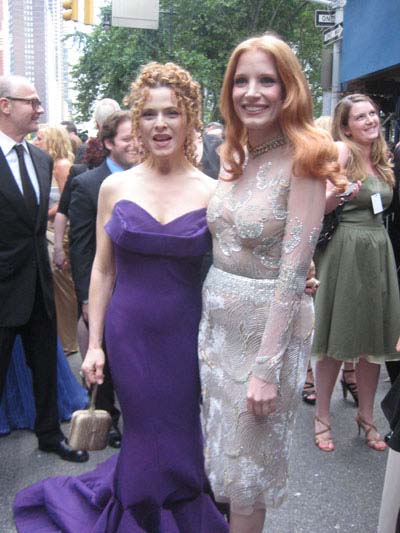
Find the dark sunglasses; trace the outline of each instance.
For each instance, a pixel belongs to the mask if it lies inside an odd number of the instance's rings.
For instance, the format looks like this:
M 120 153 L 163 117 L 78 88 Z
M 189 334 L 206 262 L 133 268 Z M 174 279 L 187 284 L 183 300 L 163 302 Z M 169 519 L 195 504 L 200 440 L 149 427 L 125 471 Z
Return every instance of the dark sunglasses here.
M 30 104 L 33 110 L 37 110 L 38 108 L 42 106 L 42 102 L 39 99 L 35 98 L 28 98 L 18 97 L 6 96 L 7 99 L 15 101 L 20 101 L 25 102 Z

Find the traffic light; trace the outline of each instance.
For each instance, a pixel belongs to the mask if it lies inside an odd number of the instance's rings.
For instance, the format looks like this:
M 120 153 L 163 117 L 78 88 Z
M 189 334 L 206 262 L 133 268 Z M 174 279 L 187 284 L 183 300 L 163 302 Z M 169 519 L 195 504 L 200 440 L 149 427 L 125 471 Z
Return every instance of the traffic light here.
M 64 0 L 62 3 L 63 11 L 64 9 L 63 15 L 63 19 L 67 21 L 71 20 L 74 21 L 78 21 L 78 0 Z
M 94 21 L 93 14 L 93 0 L 84 0 L 84 24 L 90 25 L 94 25 L 93 19 Z

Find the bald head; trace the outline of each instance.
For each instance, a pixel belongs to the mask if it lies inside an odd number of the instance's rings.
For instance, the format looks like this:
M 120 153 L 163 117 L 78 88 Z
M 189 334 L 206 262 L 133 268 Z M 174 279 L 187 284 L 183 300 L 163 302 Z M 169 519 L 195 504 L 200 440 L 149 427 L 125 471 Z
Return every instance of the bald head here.
M 8 96 L 18 92 L 19 87 L 24 86 L 30 86 L 34 91 L 34 86 L 28 78 L 22 76 L 16 75 L 10 75 L 8 76 L 0 76 L 0 98 Z
M 39 124 L 39 119 L 44 111 L 35 88 L 33 84 L 26 78 L 22 76 L 13 75 L 11 76 L 0 76 L 0 130 L 17 142 L 21 142 L 26 135 L 31 132 L 37 131 Z

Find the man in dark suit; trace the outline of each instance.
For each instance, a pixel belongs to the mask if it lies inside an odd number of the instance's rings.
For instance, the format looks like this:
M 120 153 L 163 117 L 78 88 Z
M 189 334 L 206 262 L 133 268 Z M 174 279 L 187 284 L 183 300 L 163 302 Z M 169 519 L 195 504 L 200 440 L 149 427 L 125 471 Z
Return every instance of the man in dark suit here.
M 61 430 L 58 419 L 57 392 L 56 323 L 51 272 L 47 250 L 46 233 L 49 194 L 53 167 L 51 158 L 42 151 L 24 140 L 26 134 L 38 130 L 38 121 L 43 109 L 35 88 L 27 79 L 19 76 L 0 77 L 0 396 L 5 386 L 7 372 L 16 335 L 21 335 L 26 358 L 32 373 L 36 411 L 35 430 L 41 450 L 58 454 L 63 459 L 80 463 L 88 459 L 87 452 L 71 450 Z
M 78 300 L 84 320 L 88 324 L 88 296 L 91 270 L 95 255 L 96 247 L 96 227 L 97 205 L 100 186 L 106 177 L 115 172 L 126 170 L 134 165 L 137 157 L 132 136 L 132 130 L 130 113 L 126 111 L 116 111 L 109 116 L 103 124 L 100 136 L 107 154 L 106 160 L 98 167 L 81 174 L 72 180 L 72 190 L 69 208 L 70 230 L 70 262 Z M 111 446 L 118 448 L 121 444 L 121 435 L 118 428 L 119 412 L 115 405 L 114 391 L 108 366 L 106 363 L 104 383 L 98 389 L 96 400 L 96 407 L 107 411 L 111 414 L 113 422 L 108 441 Z

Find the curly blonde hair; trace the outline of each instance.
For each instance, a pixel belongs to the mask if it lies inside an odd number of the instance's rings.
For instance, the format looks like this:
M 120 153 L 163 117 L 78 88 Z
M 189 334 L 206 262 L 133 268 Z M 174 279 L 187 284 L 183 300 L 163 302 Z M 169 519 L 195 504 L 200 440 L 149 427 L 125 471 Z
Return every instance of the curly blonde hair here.
M 373 100 L 366 95 L 357 93 L 348 95 L 341 99 L 335 107 L 332 126 L 332 133 L 335 141 L 341 141 L 345 143 L 349 150 L 349 155 L 346 169 L 349 179 L 356 181 L 363 181 L 367 176 L 367 171 L 363 156 L 360 147 L 345 131 L 348 125 L 350 113 L 351 109 L 355 103 L 364 102 L 370 103 L 374 107 L 379 117 L 379 111 L 377 106 Z M 380 178 L 393 187 L 394 185 L 394 177 L 392 169 L 388 160 L 387 145 L 385 140 L 381 131 L 377 139 L 372 142 L 371 149 L 371 162 L 377 173 Z
M 72 164 L 75 158 L 70 137 L 65 127 L 56 125 L 49 125 L 45 124 L 40 126 L 39 130 L 43 137 L 45 149 L 54 161 L 61 159 L 68 159 Z
M 300 176 L 310 176 L 323 179 L 330 178 L 334 183 L 338 183 L 338 176 L 340 168 L 338 161 L 338 151 L 331 139 L 315 126 L 313 122 L 311 94 L 306 80 L 298 60 L 292 49 L 278 36 L 270 31 L 261 36 L 249 39 L 239 44 L 233 52 L 229 60 L 222 87 L 220 104 L 221 112 L 226 124 L 225 133 L 225 142 L 220 149 L 227 169 L 235 180 L 242 174 L 245 157 L 244 147 L 247 142 L 247 131 L 235 111 L 232 96 L 234 78 L 241 55 L 245 52 L 258 50 L 270 55 L 273 60 L 282 85 L 283 98 L 279 121 L 280 128 L 294 149 L 293 164 L 293 174 Z
M 194 166 L 198 166 L 196 155 L 196 133 L 201 131 L 202 127 L 201 114 L 201 92 L 200 85 L 193 79 L 188 71 L 171 62 L 165 64 L 161 64 L 156 62 L 150 62 L 142 68 L 140 73 L 136 80 L 132 83 L 129 96 L 125 99 L 125 103 L 131 107 L 133 136 L 140 140 L 140 116 L 149 94 L 150 89 L 162 87 L 166 87 L 171 89 L 177 101 L 177 105 L 179 109 L 185 112 L 187 121 L 187 135 L 184 146 L 184 153 L 189 162 Z M 142 161 L 149 157 L 145 149 L 140 157 Z

